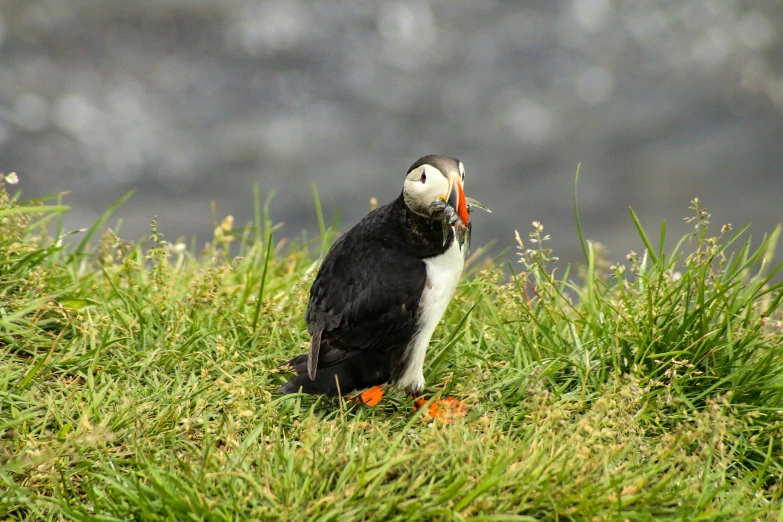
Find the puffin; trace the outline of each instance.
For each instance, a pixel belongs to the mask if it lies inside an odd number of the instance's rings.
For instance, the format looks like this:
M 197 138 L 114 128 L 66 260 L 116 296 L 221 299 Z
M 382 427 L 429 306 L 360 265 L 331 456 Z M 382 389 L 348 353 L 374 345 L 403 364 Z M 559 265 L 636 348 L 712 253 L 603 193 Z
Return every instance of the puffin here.
M 417 160 L 407 171 L 402 191 L 395 200 L 372 211 L 335 242 L 323 260 L 311 288 L 305 317 L 310 338 L 308 351 L 287 361 L 279 368 L 295 375 L 277 391 L 282 394 L 301 393 L 343 397 L 372 406 L 377 405 L 388 387 L 394 386 L 413 397 L 416 410 L 428 402 L 422 396 L 425 385 L 423 370 L 426 352 L 432 336 L 452 297 L 462 274 L 471 231 L 469 213 L 474 206 L 488 210 L 477 201 L 466 197 L 464 191 L 466 171 L 462 161 L 441 155 L 427 155 Z M 432 417 L 463 416 L 467 410 L 460 401 L 450 397 L 431 402 L 427 412 Z M 351 394 L 360 390 L 367 390 L 356 396 Z

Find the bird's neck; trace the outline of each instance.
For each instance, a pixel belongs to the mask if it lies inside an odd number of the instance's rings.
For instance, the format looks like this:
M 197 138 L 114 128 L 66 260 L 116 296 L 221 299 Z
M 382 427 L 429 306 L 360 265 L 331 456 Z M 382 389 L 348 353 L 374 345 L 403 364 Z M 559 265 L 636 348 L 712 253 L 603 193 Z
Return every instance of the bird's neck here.
M 409 209 L 405 202 L 402 193 L 390 206 L 390 216 L 397 230 L 393 237 L 387 237 L 387 240 L 399 242 L 396 246 L 421 259 L 437 256 L 445 252 L 454 240 L 453 230 L 449 230 L 444 244 L 443 226 L 441 221 L 418 215 Z

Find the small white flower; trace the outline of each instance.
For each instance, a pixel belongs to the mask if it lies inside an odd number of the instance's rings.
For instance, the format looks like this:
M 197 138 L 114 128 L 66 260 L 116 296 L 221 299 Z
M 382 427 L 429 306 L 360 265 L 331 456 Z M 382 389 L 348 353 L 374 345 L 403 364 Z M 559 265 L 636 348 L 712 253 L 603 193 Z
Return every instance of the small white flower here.
M 18 183 L 19 179 L 16 173 L 15 172 L 11 172 L 5 176 L 5 181 L 9 184 L 14 185 Z

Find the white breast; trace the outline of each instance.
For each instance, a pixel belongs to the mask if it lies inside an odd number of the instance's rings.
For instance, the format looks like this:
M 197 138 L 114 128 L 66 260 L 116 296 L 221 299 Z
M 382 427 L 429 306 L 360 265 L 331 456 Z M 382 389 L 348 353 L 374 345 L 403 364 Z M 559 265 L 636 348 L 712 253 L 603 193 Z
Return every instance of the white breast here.
M 398 388 L 411 392 L 418 393 L 424 388 L 423 367 L 426 351 L 432 335 L 444 313 L 457 285 L 463 270 L 464 260 L 464 254 L 457 241 L 453 241 L 448 250 L 439 256 L 423 260 L 427 268 L 427 282 L 419 303 L 419 318 L 417 332 L 407 347 L 405 357 L 406 365 L 402 375 L 397 384 Z

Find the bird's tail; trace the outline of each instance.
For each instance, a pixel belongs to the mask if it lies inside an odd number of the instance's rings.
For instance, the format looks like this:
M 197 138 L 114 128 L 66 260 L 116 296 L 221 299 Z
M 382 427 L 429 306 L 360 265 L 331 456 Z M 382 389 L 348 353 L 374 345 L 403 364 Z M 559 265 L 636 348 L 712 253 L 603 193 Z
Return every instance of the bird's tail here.
M 297 374 L 277 390 L 278 393 L 287 394 L 301 391 L 310 394 L 333 396 L 346 395 L 356 390 L 367 388 L 388 382 L 390 377 L 391 358 L 389 352 L 381 351 L 359 350 L 345 351 L 331 350 L 328 356 L 321 359 L 315 379 L 311 379 L 308 374 L 308 354 L 303 354 L 293 358 L 280 368 L 290 368 Z

